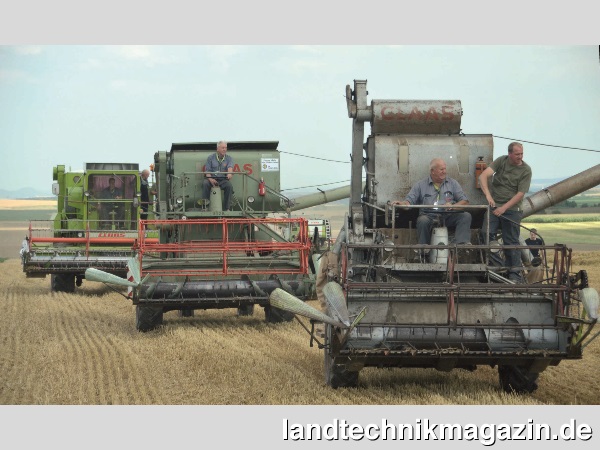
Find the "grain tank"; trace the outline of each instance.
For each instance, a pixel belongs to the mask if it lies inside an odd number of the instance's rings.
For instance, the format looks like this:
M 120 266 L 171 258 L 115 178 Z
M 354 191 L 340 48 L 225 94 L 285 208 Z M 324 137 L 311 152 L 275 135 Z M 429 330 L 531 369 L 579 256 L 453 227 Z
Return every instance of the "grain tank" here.
M 333 251 L 339 254 L 340 275 L 323 288 L 328 308 L 325 315 L 297 302 L 287 293 L 276 290 L 271 294 L 271 304 L 325 324 L 323 347 L 325 382 L 334 388 L 357 386 L 359 372 L 365 367 L 419 367 L 449 371 L 453 369 L 475 370 L 480 364 L 498 368 L 500 385 L 507 392 L 530 392 L 537 388 L 537 376 L 549 366 L 558 364 L 564 359 L 581 359 L 584 341 L 597 321 L 598 293 L 589 287 L 586 272 L 571 273 L 571 250 L 562 244 L 544 245 L 545 265 L 526 269 L 543 271 L 537 282 L 515 283 L 508 279 L 508 268 L 496 263 L 495 255 L 507 248 L 527 249 L 523 246 L 503 246 L 480 234 L 487 209 L 485 198 L 475 176 L 494 160 L 492 134 L 465 135 L 461 130 L 462 106 L 458 100 L 423 101 L 377 100 L 367 103 L 366 80 L 355 80 L 353 90 L 347 85 L 346 94 L 349 117 L 353 119 L 350 209 Z M 429 163 L 434 158 L 443 158 L 447 165 L 447 175 L 459 181 L 470 201 L 470 206 L 439 205 L 437 210 L 439 222 L 433 229 L 432 242 L 419 246 L 415 228 L 420 206 L 395 206 L 393 202 L 404 198 L 415 183 L 429 175 Z M 472 215 L 469 244 L 455 243 L 452 229 L 444 226 L 444 218 L 450 208 L 466 210 Z M 547 206 L 552 193 L 570 197 L 584 190 L 580 184 L 554 186 L 524 201 L 527 215 Z M 585 189 L 600 184 L 600 173 L 598 167 L 586 185 Z M 364 142 L 365 123 L 370 124 L 371 133 Z

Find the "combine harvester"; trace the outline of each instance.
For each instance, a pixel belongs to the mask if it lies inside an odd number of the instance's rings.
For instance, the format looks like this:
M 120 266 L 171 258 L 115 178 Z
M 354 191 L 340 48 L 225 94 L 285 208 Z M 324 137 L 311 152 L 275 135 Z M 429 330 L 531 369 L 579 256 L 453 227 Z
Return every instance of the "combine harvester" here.
M 81 286 L 87 268 L 96 268 L 124 278 L 127 274 L 127 261 L 135 254 L 133 247 L 139 236 L 138 228 L 141 210 L 140 172 L 138 164 L 122 163 L 87 163 L 84 170 L 74 171 L 66 170 L 64 164 L 54 167 L 52 193 L 57 196 L 57 211 L 50 220 L 30 220 L 28 235 L 23 242 L 20 254 L 23 268 L 27 278 L 44 278 L 51 275 L 51 291 L 73 292 L 76 286 Z M 157 241 L 158 232 L 147 229 L 143 231 L 147 241 Z
M 597 335 L 590 335 L 598 316 L 598 293 L 588 286 L 586 270 L 571 273 L 572 250 L 562 244 L 544 245 L 541 252 L 549 257 L 545 266 L 527 267 L 530 271 L 543 270 L 541 281 L 516 284 L 508 279 L 507 268 L 493 263 L 493 256 L 504 248 L 479 237 L 487 207 L 485 198 L 478 185 L 477 174 L 493 161 L 493 137 L 489 134 L 467 135 L 460 132 L 462 109 L 460 101 L 423 101 L 377 100 L 367 103 L 366 81 L 361 80 L 346 88 L 348 113 L 353 122 L 350 208 L 332 251 L 339 255 L 340 271 L 338 279 L 329 281 L 323 289 L 327 306 L 325 314 L 300 301 L 288 292 L 277 289 L 270 296 L 270 305 L 312 319 L 311 346 L 315 339 L 324 351 L 325 382 L 333 388 L 357 386 L 359 371 L 365 367 L 396 368 L 406 367 L 475 370 L 480 364 L 498 368 L 500 385 L 507 392 L 531 392 L 537 389 L 537 376 L 549 366 L 558 365 L 563 359 L 582 359 L 582 349 Z M 456 245 L 443 222 L 443 206 L 439 209 L 440 223 L 433 229 L 431 245 L 417 245 L 415 225 L 420 206 L 403 207 L 392 205 L 394 200 L 403 200 L 413 184 L 429 175 L 429 163 L 435 156 L 446 160 L 449 176 L 459 181 L 470 201 L 470 206 L 461 206 L 472 214 L 471 245 Z M 600 165 L 541 191 L 524 200 L 524 218 L 600 184 Z M 318 342 L 314 326 L 317 321 L 325 324 L 324 343 Z M 365 123 L 370 123 L 371 133 L 363 143 Z M 414 261 L 416 255 L 429 251 L 429 258 Z M 529 253 L 523 245 L 505 248 L 518 248 Z M 367 186 L 362 187 L 363 175 Z
M 257 142 L 228 142 L 228 150 L 235 164 L 232 180 L 234 194 L 230 211 L 223 210 L 221 188 L 212 186 L 209 199 L 203 199 L 204 164 L 208 156 L 215 152 L 217 143 L 174 143 L 169 151 L 158 151 L 154 158 L 155 188 L 158 195 L 156 220 L 141 220 L 133 256 L 128 263 L 129 273 L 127 280 L 117 277 L 100 268 L 89 267 L 85 274 L 85 279 L 129 287 L 128 295 L 136 306 L 136 328 L 141 331 L 148 331 L 162 324 L 165 311 L 178 310 L 181 316 L 192 316 L 195 310 L 235 308 L 239 315 L 252 315 L 256 304 L 264 309 L 266 321 L 273 323 L 292 320 L 294 315 L 269 305 L 269 293 L 278 288 L 296 297 L 307 298 L 313 293 L 315 280 L 314 248 L 310 240 L 307 219 L 290 217 L 293 211 L 349 197 L 349 187 L 304 196 L 293 200 L 280 194 L 280 155 L 277 141 Z M 148 229 L 159 230 L 158 240 L 147 239 Z M 297 231 L 292 240 L 291 228 Z

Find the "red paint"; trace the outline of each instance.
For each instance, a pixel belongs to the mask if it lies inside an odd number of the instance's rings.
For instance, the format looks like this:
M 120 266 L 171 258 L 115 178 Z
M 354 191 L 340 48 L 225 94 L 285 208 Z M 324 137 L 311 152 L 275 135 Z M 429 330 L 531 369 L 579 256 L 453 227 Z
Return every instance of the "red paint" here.
M 252 164 L 248 163 L 243 165 L 243 171 L 250 175 L 253 173 L 253 168 Z M 242 169 L 240 168 L 239 164 L 234 164 L 233 171 L 234 172 L 242 173 Z M 202 165 L 202 172 L 206 172 L 206 165 Z
M 381 109 L 381 116 L 383 120 L 416 121 L 444 121 L 453 120 L 455 116 L 453 105 L 445 105 L 441 107 L 441 111 L 432 106 L 427 111 L 422 111 L 416 106 L 409 112 L 405 112 L 394 106 L 383 106 Z

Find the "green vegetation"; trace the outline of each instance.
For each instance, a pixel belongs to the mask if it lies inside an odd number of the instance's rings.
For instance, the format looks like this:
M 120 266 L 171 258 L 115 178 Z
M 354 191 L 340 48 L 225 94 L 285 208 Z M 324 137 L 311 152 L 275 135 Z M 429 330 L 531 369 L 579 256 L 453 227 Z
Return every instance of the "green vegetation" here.
M 548 246 L 557 243 L 569 245 L 576 244 L 587 244 L 591 246 L 600 244 L 600 219 L 596 221 L 584 222 L 572 222 L 568 223 L 560 222 L 550 223 L 534 222 L 523 224 L 529 228 L 536 228 L 539 234 Z M 522 229 L 521 234 L 523 238 L 529 237 L 529 233 Z
M 562 223 L 585 222 L 596 222 L 600 221 L 600 214 L 585 214 L 554 214 L 534 215 L 523 219 L 522 223 Z

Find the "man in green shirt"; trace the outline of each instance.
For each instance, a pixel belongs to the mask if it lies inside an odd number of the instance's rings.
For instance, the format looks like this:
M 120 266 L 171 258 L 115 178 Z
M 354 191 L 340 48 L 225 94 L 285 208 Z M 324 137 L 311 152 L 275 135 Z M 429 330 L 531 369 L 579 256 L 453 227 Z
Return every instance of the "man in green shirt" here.
M 484 233 L 488 232 L 490 240 L 495 240 L 498 229 L 502 228 L 502 237 L 504 245 L 519 245 L 520 225 L 522 214 L 522 201 L 525 195 L 529 191 L 532 175 L 531 167 L 523 161 L 523 145 L 518 142 L 511 142 L 508 147 L 508 154 L 500 157 L 493 161 L 491 165 L 482 172 L 479 178 L 481 187 L 488 203 L 492 209 L 492 213 L 489 218 L 489 230 L 487 230 L 487 217 L 484 218 Z M 522 282 L 520 249 L 506 249 L 505 265 L 509 267 L 509 279 L 516 282 Z

